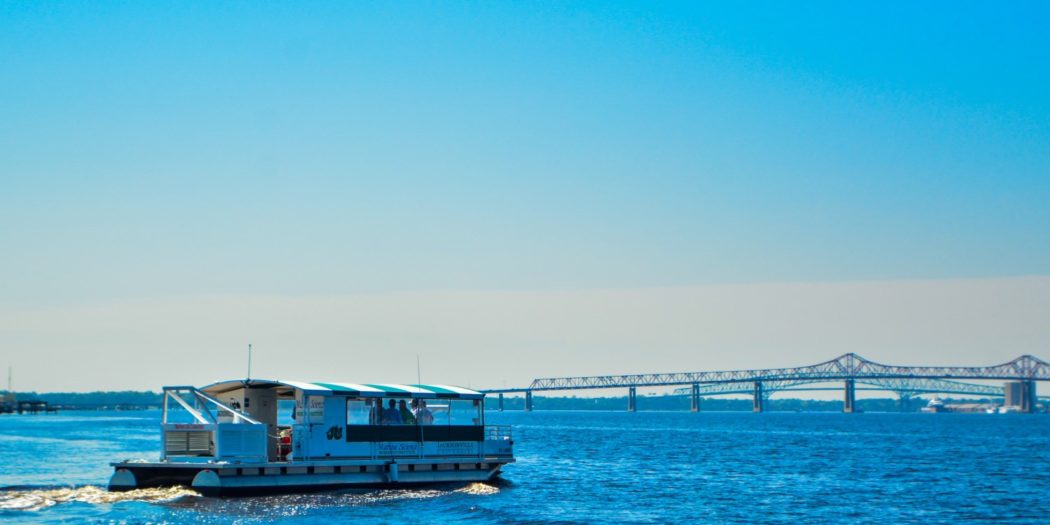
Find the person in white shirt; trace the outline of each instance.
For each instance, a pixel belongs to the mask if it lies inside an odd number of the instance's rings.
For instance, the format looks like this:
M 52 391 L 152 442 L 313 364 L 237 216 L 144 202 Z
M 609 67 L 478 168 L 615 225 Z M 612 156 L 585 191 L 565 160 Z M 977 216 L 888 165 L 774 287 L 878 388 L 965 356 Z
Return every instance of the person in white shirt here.
M 418 400 L 414 411 L 418 425 L 433 425 L 434 417 L 431 411 L 427 408 L 425 399 L 412 400 L 414 404 Z

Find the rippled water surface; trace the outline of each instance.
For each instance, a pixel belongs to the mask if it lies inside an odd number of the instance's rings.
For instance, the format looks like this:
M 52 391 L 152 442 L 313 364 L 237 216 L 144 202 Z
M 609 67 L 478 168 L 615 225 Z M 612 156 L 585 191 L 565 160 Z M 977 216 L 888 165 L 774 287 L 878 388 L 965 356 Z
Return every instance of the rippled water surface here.
M 103 490 L 114 460 L 157 457 L 159 412 L 71 412 L 59 415 L 0 416 L 0 521 L 7 523 L 317 523 L 581 523 L 950 523 L 983 522 L 1050 523 L 1050 415 L 710 413 L 640 413 L 578 412 L 488 413 L 488 422 L 513 424 L 519 462 L 506 468 L 502 482 L 418 490 L 358 490 L 312 494 L 228 499 L 204 498 L 182 488 L 111 494 Z

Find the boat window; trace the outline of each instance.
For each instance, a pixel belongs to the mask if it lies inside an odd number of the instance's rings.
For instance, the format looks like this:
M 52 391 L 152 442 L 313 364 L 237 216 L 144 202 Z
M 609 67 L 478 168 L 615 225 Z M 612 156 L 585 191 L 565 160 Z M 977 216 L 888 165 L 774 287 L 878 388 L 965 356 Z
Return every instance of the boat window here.
M 167 423 L 196 423 L 198 422 L 194 416 L 177 403 L 169 400 L 167 410 Z M 199 410 L 205 408 L 200 405 L 199 400 L 175 393 L 171 395 L 178 395 L 190 404 Z
M 433 417 L 432 425 L 449 425 L 449 401 L 427 400 L 427 408 L 431 413 Z
M 372 407 L 371 400 L 357 399 L 347 399 L 346 410 L 346 420 L 348 425 L 367 425 L 372 423 Z
M 448 425 L 481 425 L 481 420 L 480 409 L 481 405 L 479 400 L 450 400 L 449 407 Z
M 280 399 L 277 403 L 278 405 L 278 425 L 283 426 L 289 426 L 295 423 L 295 401 L 293 400 Z
M 303 397 L 297 397 L 294 414 L 296 424 L 304 424 L 308 422 L 315 423 L 323 422 L 324 418 L 325 397 L 321 396 L 307 396 Z

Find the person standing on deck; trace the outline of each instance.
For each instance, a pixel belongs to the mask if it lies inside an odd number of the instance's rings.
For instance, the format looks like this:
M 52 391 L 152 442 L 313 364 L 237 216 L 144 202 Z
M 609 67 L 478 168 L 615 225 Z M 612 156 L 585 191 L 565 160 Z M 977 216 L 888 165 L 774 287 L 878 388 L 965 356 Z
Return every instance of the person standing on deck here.
M 416 409 L 415 415 L 419 425 L 433 425 L 434 417 L 431 411 L 426 407 L 426 400 L 420 399 Z
M 388 408 L 382 411 L 381 418 L 381 425 L 396 425 L 403 424 L 400 411 L 397 408 L 395 399 L 389 399 Z
M 405 400 L 400 400 L 399 405 L 399 411 L 403 424 L 410 425 L 416 425 L 416 418 L 413 414 L 408 408 Z

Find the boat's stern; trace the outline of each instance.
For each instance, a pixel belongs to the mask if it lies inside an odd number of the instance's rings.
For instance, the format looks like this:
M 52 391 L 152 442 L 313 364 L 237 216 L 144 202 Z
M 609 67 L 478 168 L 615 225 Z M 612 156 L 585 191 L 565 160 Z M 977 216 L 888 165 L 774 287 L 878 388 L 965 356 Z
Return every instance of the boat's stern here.
M 513 445 L 514 443 L 511 425 L 486 425 L 485 429 L 483 445 L 483 456 L 490 459 L 498 461 L 502 464 L 514 462 Z
M 123 461 L 110 464 L 114 469 L 108 484 L 108 490 L 115 492 L 121 492 L 144 488 L 170 487 L 177 486 L 192 487 L 195 478 L 200 472 L 208 469 L 209 465 L 203 464 L 132 461 Z

